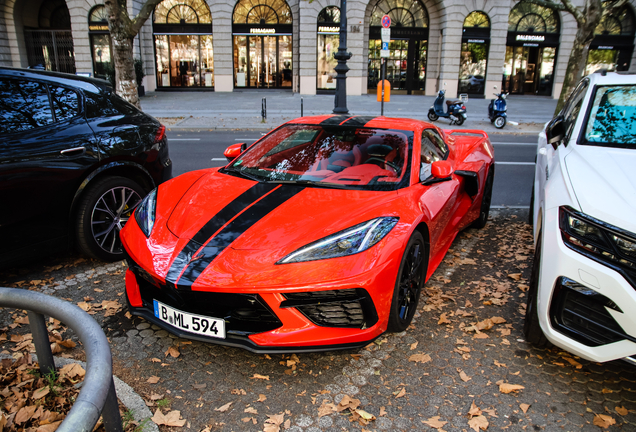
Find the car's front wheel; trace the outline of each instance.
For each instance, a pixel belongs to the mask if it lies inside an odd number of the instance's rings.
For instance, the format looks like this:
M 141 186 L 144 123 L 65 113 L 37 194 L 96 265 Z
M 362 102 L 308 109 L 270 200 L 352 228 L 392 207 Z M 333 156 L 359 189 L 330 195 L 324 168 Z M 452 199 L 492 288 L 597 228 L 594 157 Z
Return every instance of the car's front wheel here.
M 428 263 L 428 255 L 424 241 L 422 236 L 419 232 L 415 231 L 410 238 L 402 258 L 396 281 L 392 299 L 388 324 L 387 331 L 392 332 L 400 332 L 405 330 L 409 326 L 416 311 L 421 291 L 424 285 Z
M 527 342 L 528 342 L 539 348 L 547 346 L 548 342 L 540 326 L 538 312 L 538 298 L 539 280 L 541 253 L 541 232 L 539 232 L 537 244 L 535 249 L 530 282 L 530 286 L 528 292 L 526 309 L 524 327 L 523 331 Z
M 79 205 L 77 216 L 76 238 L 79 249 L 86 255 L 106 261 L 115 261 L 123 258 L 123 250 L 119 236 L 120 231 L 131 216 L 135 208 L 145 194 L 142 188 L 134 181 L 125 177 L 115 176 L 98 180 L 86 190 Z

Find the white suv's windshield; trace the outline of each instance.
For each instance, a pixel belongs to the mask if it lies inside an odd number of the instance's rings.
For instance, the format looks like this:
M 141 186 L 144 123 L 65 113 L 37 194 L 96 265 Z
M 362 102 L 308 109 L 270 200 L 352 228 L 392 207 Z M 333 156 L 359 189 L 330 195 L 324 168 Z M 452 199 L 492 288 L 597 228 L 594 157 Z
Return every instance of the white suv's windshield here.
M 305 125 L 296 124 L 283 126 L 265 137 L 253 147 L 221 172 L 247 177 L 257 181 L 311 184 L 320 187 L 332 187 L 352 189 L 379 190 L 394 190 L 408 185 L 413 138 L 413 131 L 341 126 Z
M 617 86 L 600 86 L 596 88 L 585 129 L 584 140 L 585 144 L 621 147 L 632 147 L 636 145 L 636 85 L 619 85 Z

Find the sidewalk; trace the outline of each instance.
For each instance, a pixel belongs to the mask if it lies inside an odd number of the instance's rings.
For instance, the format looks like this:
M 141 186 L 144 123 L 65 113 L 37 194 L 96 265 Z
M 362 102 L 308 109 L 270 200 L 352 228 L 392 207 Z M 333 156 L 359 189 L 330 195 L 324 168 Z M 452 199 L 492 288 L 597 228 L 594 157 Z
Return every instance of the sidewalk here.
M 331 114 L 334 106 L 334 95 L 305 95 L 295 94 L 288 91 L 260 91 L 256 90 L 227 93 L 205 92 L 150 92 L 141 98 L 141 105 L 145 112 L 159 119 L 170 129 L 261 130 L 269 130 L 285 122 L 301 116 L 301 102 L 304 116 Z M 496 129 L 490 122 L 487 115 L 487 109 L 490 99 L 469 99 L 466 103 L 468 118 L 464 125 L 451 127 L 455 129 L 482 129 L 489 133 L 498 132 L 532 134 L 540 132 L 544 123 L 552 118 L 558 100 L 537 96 L 509 96 L 508 101 L 508 120 L 520 123 L 516 125 L 509 123 L 501 130 Z M 384 115 L 391 117 L 403 117 L 426 120 L 427 112 L 436 97 L 430 96 L 393 95 L 390 102 L 384 104 Z M 379 116 L 381 108 L 374 95 L 347 96 L 347 105 L 351 115 Z M 261 108 L 262 99 L 266 99 L 267 115 L 265 122 L 262 121 Z M 450 120 L 440 119 L 435 123 L 442 128 L 449 128 Z

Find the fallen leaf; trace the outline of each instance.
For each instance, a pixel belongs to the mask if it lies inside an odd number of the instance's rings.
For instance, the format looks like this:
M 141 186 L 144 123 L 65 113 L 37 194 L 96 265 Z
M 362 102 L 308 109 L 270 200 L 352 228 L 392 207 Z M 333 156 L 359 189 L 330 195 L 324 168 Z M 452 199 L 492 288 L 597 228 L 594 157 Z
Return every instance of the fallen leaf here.
M 180 411 L 176 410 L 170 412 L 164 415 L 158 408 L 154 415 L 151 419 L 155 424 L 160 425 L 172 426 L 179 427 L 183 427 L 187 421 L 184 419 L 179 420 L 181 416 Z
M 471 428 L 477 432 L 481 429 L 481 430 L 485 430 L 487 429 L 489 424 L 488 421 L 485 416 L 482 415 L 478 415 L 469 420 L 468 423 Z
M 415 342 L 410 345 L 410 350 L 415 350 L 418 344 L 418 341 Z
M 396 394 L 395 398 L 399 398 L 405 396 L 406 392 L 405 388 L 403 388 L 398 392 L 393 394 Z
M 85 376 L 86 372 L 82 366 L 76 363 L 70 363 L 61 368 L 59 372 L 61 376 L 67 376 L 71 378 L 80 377 Z
M 478 407 L 476 405 L 474 401 L 473 400 L 470 409 L 468 413 L 471 417 L 471 418 L 482 414 L 482 410 Z
M 519 405 L 524 414 L 527 413 L 528 409 L 529 409 L 530 405 L 525 403 L 523 403 Z
M 168 348 L 168 349 L 165 353 L 166 358 L 169 355 L 173 357 L 174 358 L 176 358 L 180 356 L 180 353 L 176 347 L 172 346 Z
M 13 421 L 14 423 L 19 425 L 31 419 L 37 408 L 36 404 L 30 406 L 26 406 L 21 408 L 17 413 Z
M 419 353 L 421 354 L 416 354 L 412 355 L 409 357 L 409 361 L 419 363 L 417 362 L 426 363 L 432 360 L 432 358 L 427 354 L 423 354 Z
M 596 414 L 593 420 L 593 424 L 602 428 L 608 428 L 612 425 L 616 424 L 616 421 L 611 416 L 603 414 Z
M 263 430 L 263 432 L 279 432 L 280 430 L 280 426 L 283 422 L 284 418 L 284 414 L 272 415 L 267 414 L 269 418 L 265 420 L 265 426 Z
M 332 403 L 326 401 L 328 400 L 323 400 L 322 405 L 318 408 L 318 412 L 319 418 L 332 413 L 336 411 L 336 406 Z
M 431 427 L 438 429 L 442 428 L 444 425 L 448 423 L 447 421 L 443 421 L 439 420 L 441 416 L 435 416 L 433 417 L 432 417 L 427 420 L 422 420 L 422 424 L 423 423 Z
M 507 276 L 516 281 L 519 281 L 521 278 L 521 273 L 512 273 Z
M 230 407 L 233 402 L 229 402 L 224 405 L 218 408 L 213 409 L 216 411 L 222 412 L 226 412 Z
M 159 382 L 160 381 L 160 377 L 156 376 L 152 376 L 148 378 L 147 382 L 151 384 L 155 384 Z
M 472 379 L 462 370 L 458 370 L 460 377 L 462 380 L 462 381 L 466 382 Z
M 569 362 L 569 363 L 577 369 L 582 369 L 582 364 L 581 364 L 575 360 L 569 357 L 564 357 L 566 356 L 562 357 L 562 358 Z
M 627 415 L 629 411 L 625 408 L 622 406 L 620 407 L 615 407 L 615 409 L 618 414 L 622 416 L 626 416 Z
M 259 394 L 259 398 L 258 398 L 257 402 L 263 402 L 268 398 L 263 394 Z
M 520 385 L 506 383 L 502 383 L 500 384 L 499 385 L 499 389 L 501 393 L 509 394 L 509 393 L 518 391 L 525 388 L 524 386 Z
M 56 431 L 62 422 L 61 420 L 56 422 L 47 424 L 46 425 L 42 425 L 37 428 L 36 432 L 52 432 Z
M 38 389 L 34 392 L 32 396 L 32 399 L 36 400 L 41 398 L 47 395 L 50 391 L 50 387 L 49 386 Z
M 439 325 L 446 324 L 451 324 L 451 321 L 447 319 L 446 313 L 442 313 L 439 318 L 438 323 Z
M 258 414 L 258 412 L 255 408 L 251 407 L 247 407 L 249 408 L 244 409 L 244 412 L 252 414 Z
M 258 374 L 255 374 L 250 378 L 254 379 L 258 379 L 269 380 L 269 376 L 266 376 Z

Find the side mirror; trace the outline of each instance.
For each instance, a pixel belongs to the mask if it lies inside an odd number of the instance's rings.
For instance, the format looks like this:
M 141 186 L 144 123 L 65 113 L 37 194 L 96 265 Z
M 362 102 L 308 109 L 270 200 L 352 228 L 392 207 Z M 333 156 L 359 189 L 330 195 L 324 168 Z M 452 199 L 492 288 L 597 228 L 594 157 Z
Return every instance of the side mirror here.
M 453 169 L 450 162 L 446 160 L 439 160 L 441 161 L 436 161 L 432 163 L 431 172 L 432 176 L 437 179 L 445 179 L 450 177 L 453 173 Z
M 231 162 L 239 156 L 247 147 L 246 143 L 238 143 L 231 145 L 224 151 L 224 155 L 228 161 L 229 162 Z
M 564 120 L 563 116 L 559 115 L 548 123 L 546 129 L 547 143 L 551 144 L 555 150 L 558 146 L 559 142 L 562 141 L 565 135 L 565 129 Z

